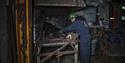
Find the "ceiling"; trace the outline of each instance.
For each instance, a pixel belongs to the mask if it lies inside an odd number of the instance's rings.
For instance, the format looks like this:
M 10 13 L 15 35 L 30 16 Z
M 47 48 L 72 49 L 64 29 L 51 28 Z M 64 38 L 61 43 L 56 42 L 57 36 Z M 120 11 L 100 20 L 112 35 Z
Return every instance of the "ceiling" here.
M 34 0 L 34 5 L 37 6 L 61 6 L 74 7 L 85 7 L 86 6 L 83 0 Z
M 45 6 L 40 7 L 42 6 L 38 7 L 36 7 L 36 10 L 39 10 L 41 15 L 48 16 L 65 16 L 69 14 L 70 13 L 75 12 L 82 9 L 83 8 L 75 7 L 55 7 L 51 6 L 53 7 L 47 6 L 49 7 Z

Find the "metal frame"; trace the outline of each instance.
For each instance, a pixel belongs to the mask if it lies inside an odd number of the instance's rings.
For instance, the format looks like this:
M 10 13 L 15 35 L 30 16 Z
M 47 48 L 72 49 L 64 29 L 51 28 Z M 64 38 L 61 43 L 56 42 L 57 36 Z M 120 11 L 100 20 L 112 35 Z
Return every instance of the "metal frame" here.
M 74 56 L 74 63 L 78 63 L 78 41 L 76 40 L 69 40 L 65 39 L 60 42 L 55 42 L 57 43 L 51 42 L 53 43 L 40 44 L 40 48 L 39 46 L 38 49 L 37 55 L 38 53 L 37 58 L 37 63 L 44 63 L 48 60 L 52 58 L 54 56 L 56 56 L 58 61 L 57 63 L 60 63 L 61 58 L 60 60 L 60 58 L 61 56 L 73 54 Z M 44 53 L 40 53 L 40 51 L 41 51 L 43 47 L 56 47 L 57 46 L 61 46 L 59 48 L 52 52 Z M 66 49 L 65 48 L 68 46 L 70 46 L 74 49 L 71 51 L 72 50 L 66 51 L 61 51 Z M 45 57 L 42 59 L 40 59 L 40 57 Z M 62 57 L 62 59 L 63 59 L 63 58 Z

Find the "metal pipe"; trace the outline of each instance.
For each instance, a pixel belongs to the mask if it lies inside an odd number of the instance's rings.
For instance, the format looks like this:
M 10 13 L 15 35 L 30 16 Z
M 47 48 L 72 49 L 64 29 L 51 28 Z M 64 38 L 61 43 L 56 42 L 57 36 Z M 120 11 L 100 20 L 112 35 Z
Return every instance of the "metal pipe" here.
M 53 54 L 56 55 L 61 54 L 59 56 L 71 54 L 78 53 L 78 51 L 76 50 L 72 51 L 68 51 L 58 52 L 58 54 Z M 37 56 L 46 56 L 52 53 L 50 52 L 51 53 L 46 53 L 40 54 Z
M 58 49 L 51 53 L 46 57 L 41 60 L 40 63 L 42 63 L 46 61 L 51 58 L 54 54 L 62 50 L 68 45 L 71 43 L 69 41 L 68 43 L 64 45 Z
M 36 42 L 36 25 L 34 23 L 33 28 L 33 41 L 35 45 Z
M 64 40 L 63 36 L 62 38 L 58 38 L 50 39 L 46 39 L 49 41 L 60 41 Z
M 37 63 L 40 63 L 40 58 L 41 57 L 37 56 Z M 40 54 L 40 47 L 38 47 L 37 55 L 38 54 Z
M 78 63 L 78 45 L 75 45 L 75 49 L 77 50 L 77 53 L 74 54 L 74 63 Z
M 61 46 L 67 44 L 69 42 L 58 42 L 56 43 L 52 43 L 40 44 L 41 47 L 50 47 L 57 46 Z M 74 43 L 76 42 L 71 42 Z
M 56 63 L 60 63 L 60 56 L 58 55 L 60 55 L 58 51 L 57 55 L 58 54 L 57 60 L 58 62 Z

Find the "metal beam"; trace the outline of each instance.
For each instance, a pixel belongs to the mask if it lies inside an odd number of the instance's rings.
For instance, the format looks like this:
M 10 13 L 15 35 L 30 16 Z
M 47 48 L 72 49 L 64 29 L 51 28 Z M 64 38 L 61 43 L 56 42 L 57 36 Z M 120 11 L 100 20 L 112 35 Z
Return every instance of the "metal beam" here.
M 79 52 L 75 50 L 73 51 L 68 51 L 58 52 L 58 54 L 54 54 L 55 56 L 59 54 L 62 56 L 62 55 L 66 55 L 78 53 Z M 51 52 L 49 53 L 44 53 L 37 55 L 40 56 L 46 56 L 50 54 L 51 54 Z

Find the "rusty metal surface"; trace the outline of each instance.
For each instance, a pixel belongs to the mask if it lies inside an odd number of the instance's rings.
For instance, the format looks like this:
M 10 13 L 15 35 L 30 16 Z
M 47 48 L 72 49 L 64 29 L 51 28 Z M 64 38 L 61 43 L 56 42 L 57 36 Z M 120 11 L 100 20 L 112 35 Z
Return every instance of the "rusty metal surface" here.
M 86 6 L 83 0 L 35 0 L 34 2 L 36 6 L 62 6 L 75 7 L 85 7 Z

